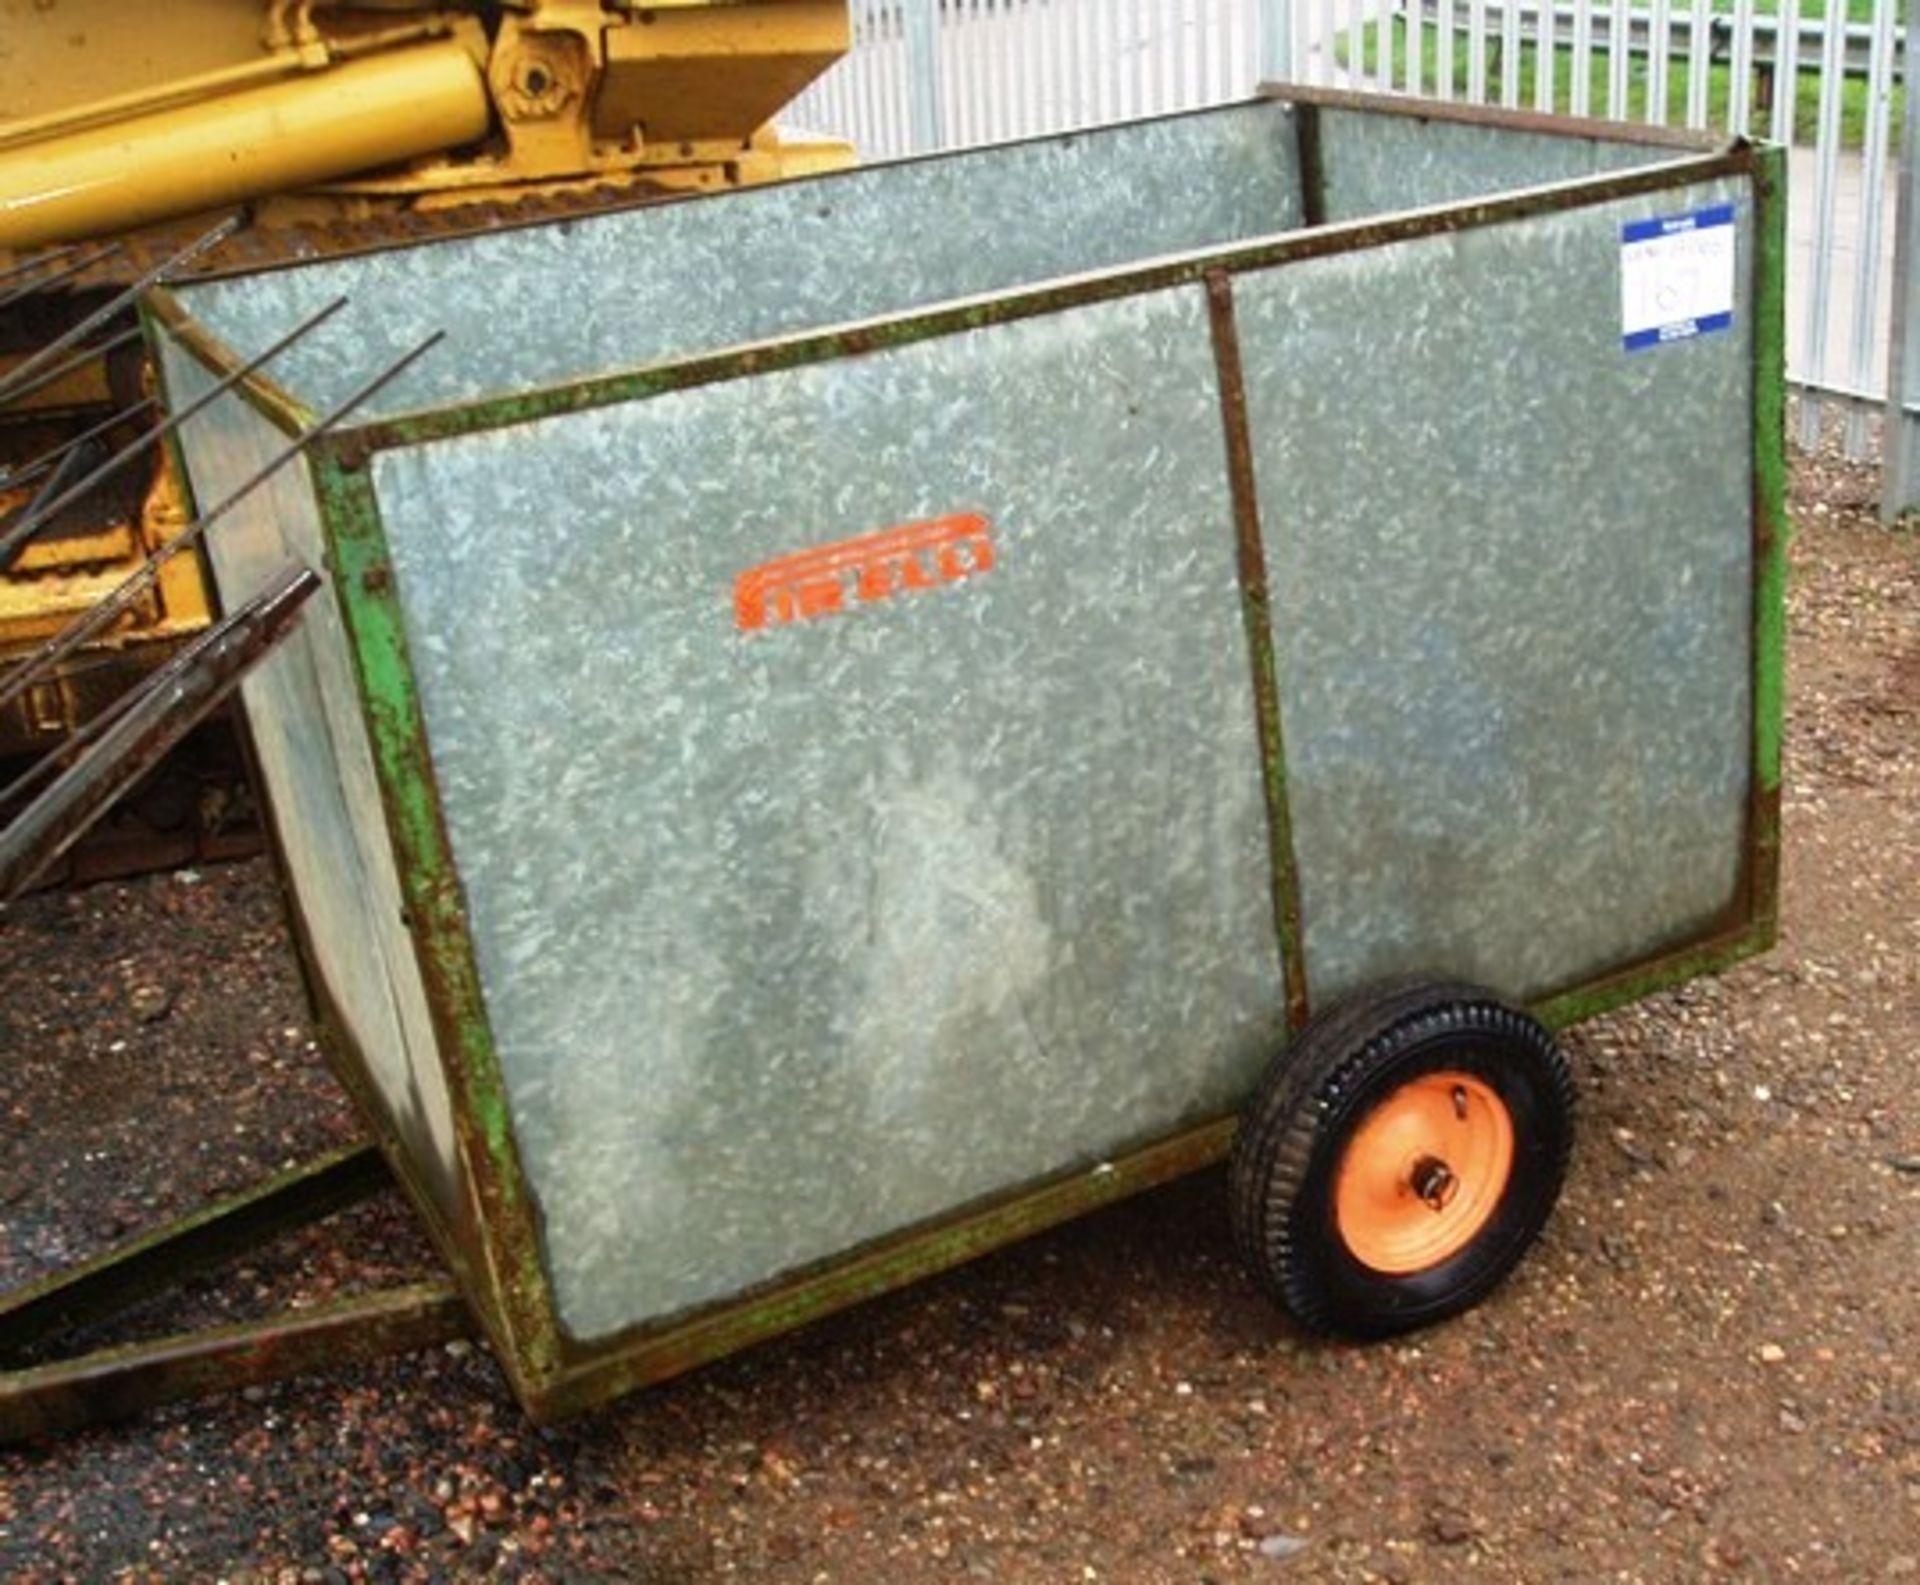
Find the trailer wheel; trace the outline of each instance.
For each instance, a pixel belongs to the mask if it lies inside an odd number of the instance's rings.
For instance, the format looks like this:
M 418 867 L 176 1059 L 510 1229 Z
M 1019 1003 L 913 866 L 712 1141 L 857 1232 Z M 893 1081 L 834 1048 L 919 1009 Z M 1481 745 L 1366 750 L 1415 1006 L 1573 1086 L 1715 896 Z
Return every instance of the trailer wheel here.
M 1241 1124 L 1230 1166 L 1231 1211 L 1237 1245 L 1256 1274 L 1297 1322 L 1317 1332 L 1381 1338 L 1461 1313 L 1486 1296 L 1519 1262 L 1543 1228 L 1563 1184 L 1573 1137 L 1574 1095 L 1567 1061 L 1541 1023 L 1469 984 L 1424 982 L 1367 992 L 1317 1015 L 1278 1056 Z

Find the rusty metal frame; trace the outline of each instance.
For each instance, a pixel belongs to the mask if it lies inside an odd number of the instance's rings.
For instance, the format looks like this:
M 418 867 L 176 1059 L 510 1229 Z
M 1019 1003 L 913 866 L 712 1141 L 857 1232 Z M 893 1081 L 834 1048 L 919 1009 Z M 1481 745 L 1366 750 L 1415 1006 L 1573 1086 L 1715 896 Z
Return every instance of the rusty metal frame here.
M 1725 140 L 1708 131 L 1633 122 L 1619 122 L 1520 108 L 1394 95 L 1390 96 L 1305 84 L 1267 83 L 1256 89 L 1256 97 L 1279 100 L 1292 106 L 1341 110 L 1574 139 L 1706 153 L 1725 147 Z
M 0 1445 L 52 1435 L 128 1417 L 162 1405 L 425 1348 L 470 1334 L 471 1326 L 464 1298 L 452 1282 L 439 1281 L 380 1291 L 252 1322 L 235 1323 L 91 1353 L 73 1360 L 0 1374 Z
M 581 381 L 368 423 L 325 437 L 312 448 L 315 487 L 418 960 L 453 1101 L 459 1150 L 474 1213 L 470 1241 L 445 1225 L 403 1155 L 369 1085 L 349 1079 L 477 1310 L 524 1405 L 538 1418 L 559 1416 L 704 1362 L 1215 1161 L 1229 1148 L 1236 1123 L 1228 1116 L 1149 1142 L 1093 1168 L 1074 1168 L 932 1220 L 679 1318 L 641 1324 L 589 1345 L 569 1339 L 560 1324 L 542 1260 L 538 1206 L 521 1164 L 479 975 L 370 467 L 376 453 L 1006 323 L 1142 292 L 1190 286 L 1209 294 L 1229 454 L 1244 451 L 1244 410 L 1235 418 L 1232 276 L 1294 261 L 1504 223 L 1727 177 L 1747 178 L 1754 192 L 1753 687 L 1752 777 L 1740 879 L 1726 916 L 1701 933 L 1538 1000 L 1535 1010 L 1556 1026 L 1576 1021 L 1763 951 L 1774 939 L 1777 914 L 1785 547 L 1783 394 L 1784 154 L 1743 143 L 1711 144 L 1687 135 L 1300 89 L 1270 91 L 1297 106 L 1296 133 L 1311 148 L 1320 106 L 1669 146 L 1682 155 L 1647 167 L 1515 191 L 1492 198 L 1299 231 Z M 1275 870 L 1275 921 L 1285 965 L 1298 943 L 1298 896 L 1292 885 L 1277 701 L 1258 688 Z M 1253 620 L 1264 607 L 1258 535 L 1250 460 L 1231 460 L 1242 587 L 1257 683 L 1273 674 Z M 216 373 L 231 368 L 235 355 L 193 328 L 166 299 L 157 318 Z M 275 423 L 299 423 L 304 409 L 282 389 L 261 387 L 251 398 Z M 1303 1018 L 1312 1006 L 1303 975 L 1289 978 L 1289 1019 Z M 349 1075 L 353 1056 L 340 1052 L 335 1067 Z
M 37 880 L 103 815 L 110 805 L 238 688 L 245 675 L 286 639 L 305 602 L 322 587 L 318 575 L 296 563 L 282 568 L 257 595 L 194 639 L 41 763 L 52 777 L 0 830 L 0 905 L 10 902 Z M 22 781 L 36 781 L 39 766 Z
M 464 1299 L 452 1283 L 436 1282 L 380 1291 L 313 1308 L 92 1351 L 74 1358 L 43 1359 L 51 1343 L 69 1332 L 98 1326 L 129 1307 L 297 1228 L 324 1219 L 381 1191 L 391 1182 L 376 1151 L 362 1143 L 327 1153 L 231 1197 L 152 1230 L 94 1258 L 0 1296 L 0 1445 L 49 1435 L 187 1398 L 450 1340 L 472 1330 Z
M 1273 914 L 1281 961 L 1289 1029 L 1297 1033 L 1309 1018 L 1309 997 L 1297 856 L 1294 844 L 1270 597 L 1250 423 L 1231 276 L 1217 269 L 1205 281 L 1235 525 L 1238 580 L 1251 669 L 1257 736 L 1267 811 Z

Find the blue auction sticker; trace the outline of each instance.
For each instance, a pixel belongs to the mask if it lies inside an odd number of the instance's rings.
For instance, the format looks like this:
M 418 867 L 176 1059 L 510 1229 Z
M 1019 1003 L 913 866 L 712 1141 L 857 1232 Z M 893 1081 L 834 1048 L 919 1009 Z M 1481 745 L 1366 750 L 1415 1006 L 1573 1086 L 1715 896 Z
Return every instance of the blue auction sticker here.
M 1621 228 L 1622 344 L 1628 350 L 1638 350 L 1693 338 L 1732 327 L 1736 284 L 1735 209 L 1729 202 L 1684 214 L 1629 222 Z

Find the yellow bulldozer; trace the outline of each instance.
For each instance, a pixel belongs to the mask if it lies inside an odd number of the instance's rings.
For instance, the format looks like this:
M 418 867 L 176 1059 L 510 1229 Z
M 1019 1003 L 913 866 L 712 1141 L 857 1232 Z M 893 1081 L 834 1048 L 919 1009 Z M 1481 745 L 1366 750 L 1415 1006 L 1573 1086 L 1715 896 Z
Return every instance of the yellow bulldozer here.
M 0 533 L 59 500 L 91 461 L 150 434 L 158 410 L 126 291 L 223 218 L 241 223 L 177 269 L 218 271 L 359 248 L 422 234 L 779 179 L 851 163 L 846 143 L 774 128 L 773 117 L 848 48 L 845 0 L 173 0 L 145 9 L 117 0 L 0 0 Z M 80 494 L 0 562 L 0 673 L 105 597 L 188 522 L 188 509 L 161 445 Z M 210 622 L 210 600 L 193 557 L 179 555 L 117 624 L 0 714 L 0 760 L 17 766 L 56 745 Z M 224 788 L 206 810 L 176 783 L 158 799 L 170 857 L 217 846 Z

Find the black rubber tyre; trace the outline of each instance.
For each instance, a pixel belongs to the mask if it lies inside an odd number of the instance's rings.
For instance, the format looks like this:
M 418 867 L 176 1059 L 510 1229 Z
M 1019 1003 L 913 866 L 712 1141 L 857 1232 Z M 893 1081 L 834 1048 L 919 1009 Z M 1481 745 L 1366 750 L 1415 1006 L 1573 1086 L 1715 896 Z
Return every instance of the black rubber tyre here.
M 1387 1336 L 1435 1323 L 1467 1309 L 1489 1294 L 1522 1259 L 1548 1220 L 1565 1178 L 1574 1132 L 1574 1088 L 1565 1058 L 1545 1026 L 1481 989 L 1448 981 L 1387 986 L 1343 1001 L 1312 1019 L 1278 1056 L 1242 1121 L 1230 1162 L 1231 1217 L 1238 1249 L 1263 1284 L 1301 1325 L 1313 1331 L 1363 1338 Z M 1381 1102 L 1423 1076 L 1457 1072 L 1478 1080 L 1505 1108 L 1512 1134 L 1512 1165 L 1491 1211 L 1464 1247 L 1425 1269 L 1391 1274 L 1362 1262 L 1350 1248 L 1336 1213 L 1335 1187 L 1346 1146 Z

